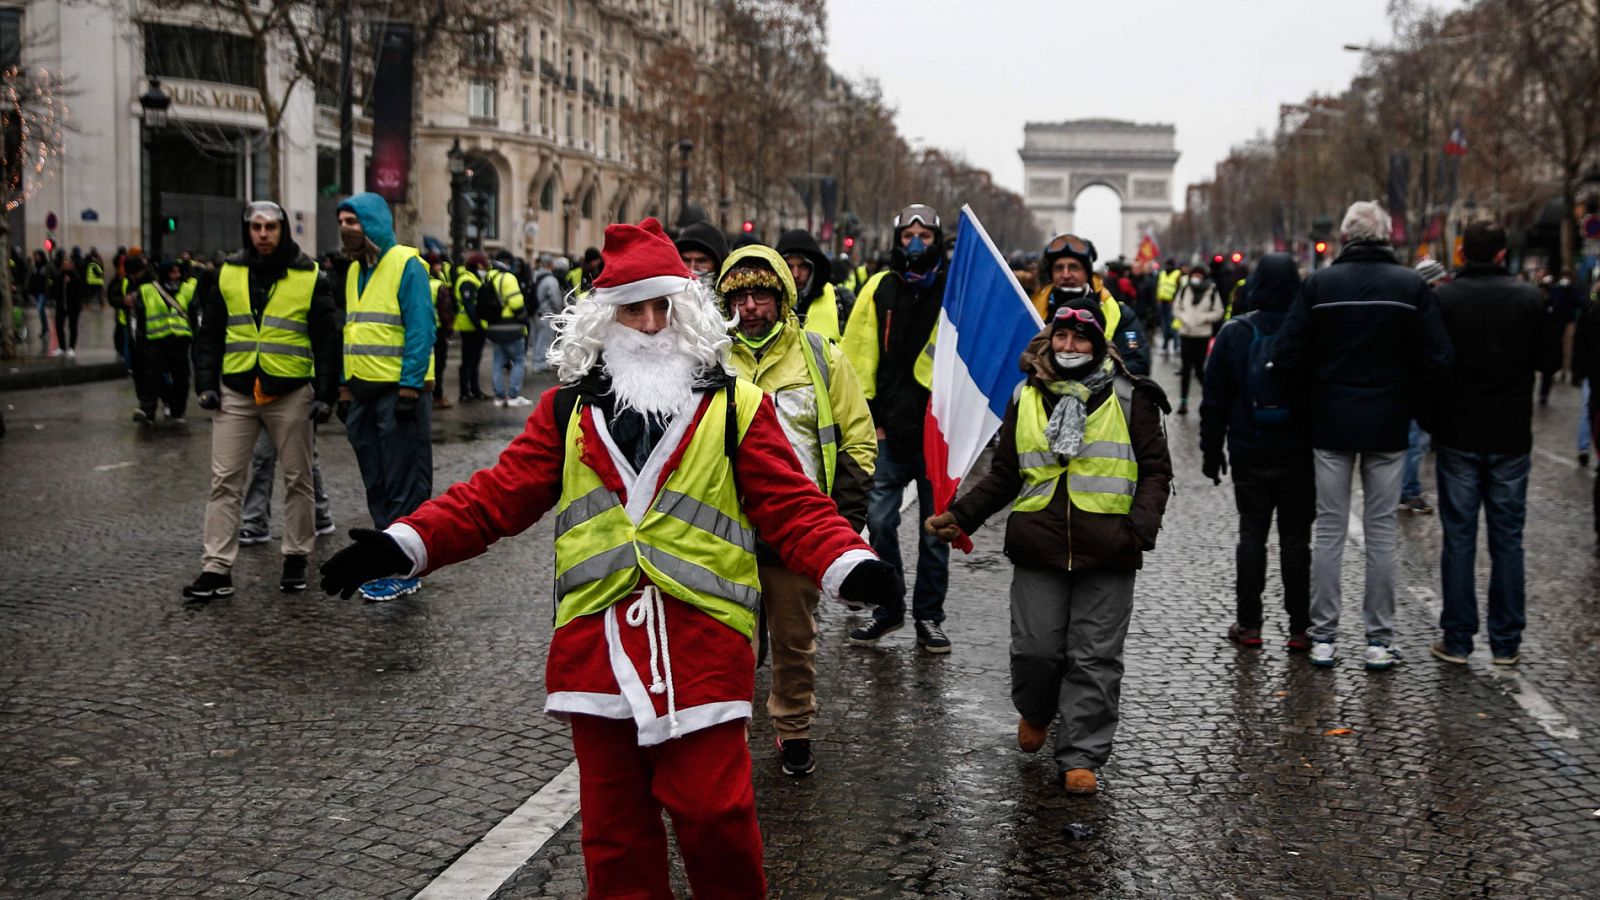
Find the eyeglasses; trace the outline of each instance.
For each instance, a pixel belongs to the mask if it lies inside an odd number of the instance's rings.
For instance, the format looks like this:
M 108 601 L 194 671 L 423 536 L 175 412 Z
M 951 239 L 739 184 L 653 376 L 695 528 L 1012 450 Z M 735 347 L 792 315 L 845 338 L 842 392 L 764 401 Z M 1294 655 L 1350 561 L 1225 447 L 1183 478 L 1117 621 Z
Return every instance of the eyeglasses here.
M 777 300 L 776 295 L 769 290 L 757 288 L 743 288 L 728 292 L 725 296 L 730 308 L 738 307 L 748 301 L 758 306 L 765 306 L 774 304 Z
M 1072 234 L 1062 234 L 1054 238 L 1047 246 L 1044 251 L 1047 256 L 1056 256 L 1069 252 L 1074 255 L 1087 257 L 1091 265 L 1098 257 L 1092 242 Z
M 912 224 L 919 224 L 932 229 L 941 229 L 940 217 L 932 208 L 922 204 L 913 204 L 903 209 L 895 218 L 892 226 L 895 231 Z

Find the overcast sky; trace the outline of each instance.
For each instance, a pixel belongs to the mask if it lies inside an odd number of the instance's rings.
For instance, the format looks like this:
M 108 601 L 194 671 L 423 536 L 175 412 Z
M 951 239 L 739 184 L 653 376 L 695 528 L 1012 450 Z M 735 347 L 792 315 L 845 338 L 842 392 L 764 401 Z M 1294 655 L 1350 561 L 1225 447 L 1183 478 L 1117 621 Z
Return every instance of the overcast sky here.
M 999 183 L 1021 193 L 1022 165 L 1018 155 L 1025 122 L 1100 117 L 1175 124 L 1179 159 L 1173 184 L 1174 204 L 1181 207 L 1183 186 L 1207 178 L 1230 147 L 1276 126 L 1279 103 L 1300 101 L 1313 91 L 1336 92 L 1347 86 L 1362 56 L 1342 49 L 1343 44 L 1387 43 L 1391 33 L 1383 0 L 1344 0 L 1332 6 L 1298 0 L 1268 3 L 1257 0 L 1126 0 L 1092 3 L 1081 0 L 836 0 L 829 4 L 830 60 L 846 76 L 878 78 L 908 140 L 963 153 L 971 163 L 991 171 Z M 1084 193 L 1076 229 L 1104 244 L 1102 256 L 1115 256 L 1118 213 L 1109 189 Z

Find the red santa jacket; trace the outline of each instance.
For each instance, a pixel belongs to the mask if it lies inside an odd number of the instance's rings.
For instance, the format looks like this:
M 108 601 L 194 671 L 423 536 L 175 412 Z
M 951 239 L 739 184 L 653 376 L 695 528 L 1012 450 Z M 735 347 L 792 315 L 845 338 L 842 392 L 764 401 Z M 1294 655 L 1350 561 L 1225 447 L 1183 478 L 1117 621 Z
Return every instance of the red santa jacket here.
M 750 716 L 755 661 L 749 640 L 733 629 L 644 582 L 640 589 L 602 612 L 579 617 L 556 631 L 548 657 L 546 711 L 559 716 L 577 713 L 635 720 L 641 745 L 654 745 L 675 735 Z M 481 554 L 498 539 L 525 531 L 560 500 L 565 432 L 555 421 L 555 388 L 545 391 L 522 432 L 502 453 L 495 466 L 480 471 L 391 526 L 390 531 L 425 573 Z M 775 548 L 787 566 L 833 594 L 856 563 L 874 555 L 803 471 L 783 432 L 770 398 L 764 398 L 739 448 L 733 465 L 744 499 L 744 510 L 764 542 Z M 710 398 L 703 393 L 694 415 L 676 417 L 638 474 L 615 450 L 603 420 L 587 405 L 581 417 L 583 459 L 607 487 L 618 492 L 630 511 L 647 509 L 682 457 Z M 658 650 L 652 651 L 651 631 L 656 631 Z

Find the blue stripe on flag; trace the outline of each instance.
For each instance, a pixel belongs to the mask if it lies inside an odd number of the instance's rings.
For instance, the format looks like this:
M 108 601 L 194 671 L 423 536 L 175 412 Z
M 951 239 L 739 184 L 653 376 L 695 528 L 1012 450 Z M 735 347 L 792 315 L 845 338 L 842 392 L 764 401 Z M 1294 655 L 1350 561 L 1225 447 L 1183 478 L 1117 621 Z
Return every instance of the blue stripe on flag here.
M 959 221 L 956 246 L 950 265 L 943 302 L 945 313 L 957 333 L 957 354 L 973 381 L 983 393 L 996 418 L 1002 420 L 1013 389 L 1024 377 L 1017 362 L 1021 353 L 1043 327 L 1037 313 L 997 251 L 964 209 Z

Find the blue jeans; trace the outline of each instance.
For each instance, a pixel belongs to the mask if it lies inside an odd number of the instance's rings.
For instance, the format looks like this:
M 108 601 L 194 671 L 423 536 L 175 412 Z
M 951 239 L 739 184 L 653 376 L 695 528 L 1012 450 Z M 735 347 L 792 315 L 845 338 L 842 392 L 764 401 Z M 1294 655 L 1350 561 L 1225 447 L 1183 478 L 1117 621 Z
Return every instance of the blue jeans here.
M 1413 419 L 1409 426 L 1409 443 L 1406 452 L 1403 473 L 1401 495 L 1402 499 L 1422 496 L 1422 488 L 1419 475 L 1421 459 L 1431 442 L 1430 436 Z
M 1440 517 L 1443 533 L 1441 563 L 1443 602 L 1440 624 L 1446 649 L 1461 656 L 1469 653 L 1479 624 L 1475 588 L 1475 558 L 1479 507 L 1484 509 L 1491 566 L 1488 590 L 1488 633 L 1491 650 L 1497 658 L 1516 655 L 1525 623 L 1525 589 L 1523 535 L 1530 464 L 1530 455 L 1497 455 L 1466 452 L 1440 446 L 1436 455 Z
M 934 515 L 931 483 L 926 478 L 922 459 L 899 461 L 894 458 L 887 442 L 879 440 L 874 482 L 869 494 L 868 521 L 871 547 L 881 559 L 895 568 L 901 580 L 901 590 L 896 593 L 892 603 L 879 606 L 874 611 L 875 618 L 882 620 L 902 619 L 905 611 L 905 575 L 898 540 L 903 489 L 914 480 L 917 486 L 919 523 Z M 941 623 L 944 619 L 944 600 L 948 585 L 949 546 L 918 527 L 919 542 L 912 610 L 915 620 Z
M 525 339 L 520 337 L 509 341 L 493 340 L 492 380 L 494 396 L 499 399 L 509 399 L 519 397 L 523 383 L 525 359 L 524 355 Z M 510 368 L 509 384 L 507 384 L 505 369 L 508 364 Z

